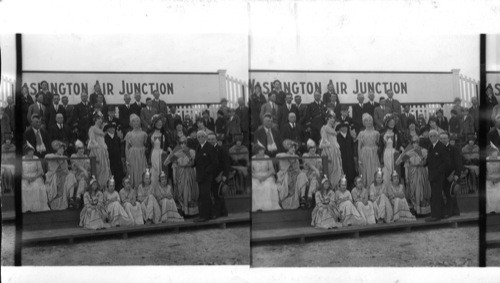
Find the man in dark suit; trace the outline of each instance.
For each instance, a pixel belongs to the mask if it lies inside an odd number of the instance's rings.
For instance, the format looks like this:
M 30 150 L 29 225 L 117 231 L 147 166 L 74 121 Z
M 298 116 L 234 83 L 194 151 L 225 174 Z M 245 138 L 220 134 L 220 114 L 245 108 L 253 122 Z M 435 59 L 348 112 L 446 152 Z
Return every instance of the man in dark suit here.
M 77 129 L 78 133 L 78 139 L 85 143 L 88 139 L 88 131 L 93 123 L 93 118 L 92 114 L 94 110 L 92 106 L 88 101 L 88 93 L 82 93 L 81 98 L 81 102 L 77 104 L 74 108 L 73 114 L 71 120 L 69 123 L 73 129 Z
M 214 178 L 212 182 L 212 194 L 214 198 L 214 204 L 212 208 L 211 218 L 214 219 L 220 217 L 224 217 L 228 215 L 228 213 L 225 202 L 224 196 L 219 195 L 219 190 L 220 184 L 224 182 L 228 179 L 230 171 L 230 159 L 228 150 L 224 147 L 219 145 L 216 135 L 213 132 L 208 135 L 208 142 L 213 146 L 216 153 L 218 162 L 215 168 L 214 173 Z
M 239 97 L 241 98 L 238 98 L 238 108 L 236 108 L 235 113 L 239 118 L 240 124 L 240 128 L 243 135 L 243 144 L 248 146 L 249 138 L 249 108 L 245 106 L 245 103 L 243 97 Z
M 254 134 L 255 143 L 258 143 L 265 148 L 265 154 L 271 157 L 275 157 L 278 152 L 282 152 L 284 151 L 281 137 L 277 129 L 272 126 L 272 119 L 270 114 L 266 114 L 264 117 L 264 121 L 263 125 L 256 130 Z
M 146 106 L 145 104 L 141 102 L 141 95 L 140 93 L 136 93 L 134 96 L 135 100 L 131 105 L 132 113 L 133 113 L 140 117 L 141 115 L 141 110 Z
M 177 109 L 176 108 L 174 105 L 172 105 L 168 108 L 170 108 L 170 113 L 166 115 L 166 123 L 164 127 L 166 131 L 175 131 L 175 127 L 177 123 L 181 123 L 182 125 L 182 117 L 181 119 L 180 115 L 176 114 Z
M 346 176 L 348 188 L 349 192 L 354 186 L 354 179 L 356 176 L 356 168 L 357 160 L 355 157 L 357 150 L 353 139 L 349 132 L 349 124 L 346 122 L 342 122 L 336 127 L 339 132 L 337 136 L 337 140 L 340 148 L 343 172 Z
M 449 130 L 448 119 L 443 115 L 443 111 L 442 109 L 438 109 L 436 112 L 436 125 L 443 130 L 448 132 Z
M 141 111 L 141 116 L 140 114 L 142 129 L 148 133 L 149 129 L 154 125 L 151 125 L 151 119 L 153 115 L 157 114 L 157 109 L 153 107 L 152 100 L 149 96 L 146 100 L 146 107 L 142 108 Z
M 451 184 L 459 180 L 462 170 L 462 155 L 460 151 L 455 147 L 450 145 L 449 140 L 449 135 L 446 131 L 440 134 L 440 142 L 444 144 L 447 152 L 448 152 L 450 161 L 450 165 L 445 175 L 445 178 L 443 188 L 446 199 L 446 204 L 443 211 L 444 219 L 452 216 L 459 216 L 460 214 L 456 195 L 452 195 L 450 189 Z
M 281 83 L 279 80 L 275 80 L 273 83 L 273 90 L 268 94 L 274 94 L 276 95 L 276 99 L 275 101 L 278 106 L 283 106 L 285 103 L 286 95 L 282 89 Z
M 102 95 L 102 105 L 103 109 L 105 109 L 107 108 L 107 104 L 104 96 L 101 90 L 101 88 L 98 80 L 95 84 L 94 87 L 94 93 L 90 94 L 89 99 L 89 101 L 91 105 L 95 105 L 98 101 L 98 96 Z
M 431 188 L 431 216 L 425 219 L 426 222 L 440 221 L 443 216 L 442 212 L 444 204 L 443 201 L 443 188 L 445 180 L 445 176 L 449 169 L 450 165 L 450 161 L 449 154 L 446 148 L 438 139 L 438 133 L 435 129 L 428 132 L 431 144 L 429 148 L 428 156 L 427 158 L 428 176 Z
M 322 100 L 325 105 L 333 101 L 331 99 L 334 94 L 336 98 L 337 97 L 337 93 L 336 95 L 334 88 L 333 83 L 334 82 L 330 81 L 327 86 L 327 92 L 324 93 L 322 97 Z
M 297 123 L 296 122 L 296 116 L 294 112 L 290 112 L 288 115 L 288 122 L 282 125 L 280 129 L 281 137 L 282 141 L 283 140 L 289 139 L 297 143 L 298 147 L 297 150 L 303 153 L 306 148 L 304 131 L 301 125 Z
M 386 93 L 388 98 L 387 98 L 386 102 L 386 106 L 389 110 L 389 112 L 393 114 L 400 115 L 401 113 L 401 105 L 399 101 L 393 98 L 394 94 L 392 90 L 388 90 Z
M 293 103 L 292 105 L 293 98 L 291 93 L 287 93 L 286 96 L 285 100 L 285 104 L 281 106 L 279 106 L 278 111 L 278 124 L 280 128 L 285 124 L 288 123 L 288 114 L 292 112 L 295 113 L 296 117 L 300 120 L 299 112 L 295 105 Z
M 349 106 L 347 105 L 342 105 L 341 108 L 341 115 L 340 117 L 336 117 L 336 121 L 337 120 L 341 123 L 347 123 L 347 125 L 353 124 L 354 123 L 351 117 L 349 117 Z
M 48 131 L 50 139 L 51 140 L 58 140 L 62 142 L 66 145 L 67 150 L 72 150 L 74 141 L 73 134 L 71 129 L 68 125 L 64 123 L 64 118 L 62 113 L 57 113 L 56 116 L 56 121 L 53 125 L 49 126 Z M 69 151 L 65 153 L 69 155 L 72 153 Z
M 417 122 L 416 121 L 416 117 L 411 113 L 410 112 L 410 107 L 409 105 L 405 105 L 404 107 L 404 111 L 401 115 L 400 117 L 400 121 L 401 129 L 408 129 L 409 123 L 411 121 Z M 445 128 L 444 130 L 446 130 Z
M 474 130 L 476 134 L 479 132 L 479 103 L 477 97 L 472 97 L 471 100 L 472 105 L 469 110 L 469 114 L 472 116 L 474 123 Z
M 24 133 L 24 144 L 29 143 L 35 150 L 34 155 L 42 159 L 47 153 L 51 151 L 51 141 L 47 131 L 41 128 L 41 117 L 37 114 L 33 114 L 31 118 L 31 126 Z
M 108 124 L 115 123 L 116 126 L 114 127 L 118 127 L 120 124 L 120 122 L 118 118 L 116 118 L 115 107 L 116 106 L 108 106 L 107 109 L 107 116 L 105 120 L 103 122 L 104 124 Z
M 276 102 L 276 94 L 274 93 L 270 93 L 268 97 L 268 101 L 264 104 L 261 106 L 260 115 L 261 122 L 263 123 L 264 115 L 269 114 L 271 115 L 272 123 L 273 123 L 273 127 L 278 127 L 279 122 L 278 117 L 278 111 L 279 107 L 277 103 Z
M 390 111 L 386 106 L 386 102 L 385 98 L 381 97 L 379 103 L 379 107 L 375 108 L 374 113 L 373 122 L 374 120 L 374 126 L 376 130 L 381 131 L 384 127 L 383 123 L 384 119 L 385 116 L 390 113 Z
M 74 106 L 73 105 L 69 105 L 69 101 L 68 96 L 62 96 L 61 99 L 61 107 L 63 108 L 66 115 L 64 117 L 65 123 L 67 124 L 71 118 L 74 108 Z
M 25 84 L 22 88 L 21 92 L 22 92 L 21 98 L 22 112 L 22 123 L 23 129 L 25 129 L 31 125 L 28 121 L 28 110 L 30 106 L 35 102 L 29 92 L 29 88 Z
M 368 97 L 369 101 L 364 104 L 364 112 L 362 113 L 367 113 L 371 115 L 373 118 L 375 108 L 379 106 L 379 103 L 375 102 L 375 95 L 372 91 L 368 93 Z
M 35 102 L 28 107 L 27 116 L 27 121 L 31 126 L 32 120 L 31 122 L 31 118 L 33 114 L 37 114 L 40 118 L 42 127 L 45 127 L 45 114 L 46 108 L 44 104 L 43 106 L 43 96 L 39 94 L 38 93 L 35 97 Z
M 196 170 L 196 180 L 198 184 L 199 194 L 199 218 L 194 220 L 194 222 L 204 222 L 210 220 L 211 208 L 212 207 L 211 198 L 212 181 L 215 177 L 215 170 L 218 166 L 217 153 L 211 144 L 207 142 L 207 134 L 203 131 L 197 131 L 197 138 L 200 145 L 197 148 L 195 157 L 194 166 Z
M 119 191 L 122 187 L 121 183 L 124 176 L 123 165 L 124 158 L 122 158 L 122 142 L 120 138 L 116 133 L 117 124 L 113 122 L 105 125 L 103 130 L 104 130 L 105 135 L 104 139 L 107 146 L 107 150 L 109 155 L 110 167 L 111 174 L 114 178 L 116 182 L 115 190 Z
M 126 135 L 131 128 L 130 123 L 130 115 L 133 114 L 132 110 L 131 99 L 130 95 L 126 94 L 124 96 L 124 100 L 125 104 L 119 106 L 119 119 L 121 127 L 122 127 L 123 135 Z
M 364 100 L 364 95 L 360 93 L 357 96 L 358 103 L 353 105 L 352 108 L 352 120 L 353 122 L 356 126 L 356 128 L 361 130 L 363 126 L 362 120 L 362 116 L 365 112 L 365 104 L 363 104 Z
M 317 144 L 319 144 L 320 137 L 320 131 L 325 121 L 325 117 L 326 109 L 324 105 L 321 101 L 321 94 L 318 90 L 314 94 L 314 101 L 310 103 L 307 107 L 306 113 L 304 121 L 306 131 L 309 131 L 311 139 Z
M 42 96 L 42 103 L 43 103 L 45 107 L 47 107 L 52 103 L 52 99 L 53 95 L 49 90 L 49 86 L 47 82 L 48 81 L 42 81 L 41 84 L 41 90 L 37 93 Z
M 305 120 L 307 105 L 302 103 L 302 100 L 300 95 L 296 95 L 294 99 L 295 103 L 296 106 L 299 112 L 299 114 L 297 117 L 297 122 L 300 123 L 304 128 L 304 124 L 303 121 Z
M 47 128 L 50 129 L 50 127 L 56 124 L 56 115 L 58 114 L 62 114 L 64 119 L 65 117 L 66 119 L 66 113 L 64 109 L 60 104 L 59 106 L 60 97 L 58 94 L 54 94 L 52 103 L 45 109 L 47 109 L 45 113 L 46 117 L 45 119 Z
M 167 105 L 165 101 L 161 100 L 160 99 L 160 95 L 158 90 L 154 90 L 153 93 L 154 98 L 152 102 L 153 107 L 157 109 L 157 113 L 164 117 L 167 115 L 168 111 Z

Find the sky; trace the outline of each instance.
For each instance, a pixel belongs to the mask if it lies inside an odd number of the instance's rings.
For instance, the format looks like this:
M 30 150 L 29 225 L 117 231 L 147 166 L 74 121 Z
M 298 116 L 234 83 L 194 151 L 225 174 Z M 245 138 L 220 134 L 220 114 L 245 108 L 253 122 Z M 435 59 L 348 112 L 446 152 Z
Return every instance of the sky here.
M 489 71 L 500 71 L 500 34 L 490 34 L 486 36 L 486 70 Z

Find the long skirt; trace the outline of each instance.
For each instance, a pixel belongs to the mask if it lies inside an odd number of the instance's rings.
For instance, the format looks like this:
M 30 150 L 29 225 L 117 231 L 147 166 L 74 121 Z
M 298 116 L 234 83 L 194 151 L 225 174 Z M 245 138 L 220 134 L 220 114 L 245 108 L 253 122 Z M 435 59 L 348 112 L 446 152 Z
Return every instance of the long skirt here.
M 199 193 L 198 184 L 196 181 L 196 176 L 195 171 L 192 167 L 187 167 L 177 166 L 175 170 L 176 179 L 175 181 L 177 185 L 173 187 L 177 190 L 175 194 L 185 215 L 197 215 L 199 212 L 198 203 Z
M 430 202 L 431 193 L 430 184 L 428 180 L 428 175 L 427 168 L 420 166 L 408 166 L 409 191 L 408 193 L 411 204 L 413 208 L 418 215 L 423 215 L 431 213 Z
M 74 196 L 74 192 L 75 186 L 77 183 L 76 178 L 72 172 L 63 173 L 65 172 L 57 172 L 53 174 L 48 174 L 45 185 L 49 202 L 49 207 L 53 210 L 63 210 L 68 208 L 68 199 Z
M 91 229 L 93 230 L 102 229 L 110 226 L 105 223 L 107 215 L 106 209 L 100 205 L 88 205 L 83 208 L 80 214 L 80 221 L 79 226 L 80 226 L 86 229 Z
M 252 211 L 256 211 L 260 210 L 264 211 L 273 210 L 280 210 L 279 199 L 277 187 L 273 177 L 269 177 L 264 182 L 260 182 L 257 178 L 252 178 Z
M 340 149 L 334 146 L 329 146 L 322 149 L 321 157 L 326 156 L 328 161 L 326 174 L 329 180 L 334 187 L 337 187 L 341 178 L 342 172 L 342 163 Z
M 351 201 L 344 201 L 339 205 L 340 219 L 340 220 L 343 226 L 348 226 L 365 225 L 366 221 L 358 211 L 354 205 Z
M 159 185 L 159 177 L 161 173 L 162 167 L 162 161 L 161 163 L 162 158 L 162 154 L 163 150 L 160 148 L 155 148 L 152 150 L 151 157 L 151 183 L 152 187 L 155 187 Z
M 300 205 L 300 197 L 305 194 L 305 191 L 308 183 L 307 176 L 301 171 L 295 176 L 288 172 L 283 172 L 281 171 L 277 173 L 278 179 L 278 189 L 281 207 L 284 209 L 297 209 Z
M 123 204 L 123 206 L 128 216 L 132 220 L 135 225 L 143 225 L 144 223 L 143 215 L 142 214 L 142 210 L 141 206 L 139 202 L 136 202 L 136 204 L 134 207 L 131 203 L 127 202 Z
M 156 199 L 153 195 L 150 195 L 145 198 L 143 202 L 141 202 L 141 207 L 143 218 L 145 222 L 149 220 L 156 224 L 160 223 L 161 215 L 161 210 L 159 205 Z
M 361 202 L 359 200 L 356 204 L 357 210 L 366 221 L 367 224 L 375 224 L 376 222 L 375 217 L 375 213 L 373 203 L 370 201 L 368 201 L 367 205 L 365 205 Z
M 373 203 L 374 210 L 375 212 L 375 216 L 376 220 L 382 220 L 387 223 L 388 223 L 392 222 L 393 218 L 393 210 L 391 204 L 389 200 L 385 195 L 380 195 Z
M 135 221 L 131 218 L 129 216 L 125 210 L 122 206 L 119 201 L 115 201 L 110 203 L 109 203 L 106 208 L 107 212 L 107 216 L 108 222 L 111 226 L 111 227 L 122 226 L 133 226 Z
M 380 166 L 379 158 L 377 152 L 378 148 L 375 146 L 365 146 L 361 148 L 360 157 L 359 157 L 362 164 L 360 170 L 362 175 L 364 179 L 364 183 L 365 187 L 369 187 L 373 182 L 374 178 L 374 174 Z
M 407 222 L 416 221 L 416 217 L 410 212 L 407 200 L 403 198 L 394 198 L 392 201 L 394 209 L 394 214 L 393 218 L 394 222 L 399 222 L 397 221 L 403 222 Z
M 176 204 L 173 198 L 171 199 L 164 198 L 158 202 L 161 208 L 161 217 L 160 221 L 163 222 L 180 222 L 184 221 L 184 218 L 178 213 Z
M 48 203 L 47 192 L 42 178 L 37 178 L 34 182 L 28 183 L 28 181 L 23 179 L 22 182 L 22 212 L 31 211 L 31 212 L 44 211 L 50 210 Z
M 145 170 L 147 166 L 147 162 L 145 152 L 145 147 L 131 147 L 129 150 L 129 166 L 127 169 L 129 170 L 128 174 L 130 175 L 132 187 L 134 188 L 138 188 L 142 181 L 142 175 Z
M 110 166 L 109 155 L 108 150 L 100 146 L 90 147 L 90 156 L 95 156 L 96 158 L 96 178 L 99 185 L 102 188 L 106 187 L 106 183 L 110 178 Z
M 391 184 L 391 176 L 395 168 L 394 163 L 394 159 L 395 149 L 393 148 L 387 148 L 385 149 L 384 150 L 383 156 L 384 166 L 383 171 L 384 181 L 383 179 L 384 185 L 386 185 L 387 186 Z
M 337 221 L 339 217 L 339 213 L 336 207 L 331 205 L 325 206 L 317 206 L 313 210 L 312 214 L 312 218 L 311 225 L 316 228 L 328 229 L 342 227 L 342 223 Z

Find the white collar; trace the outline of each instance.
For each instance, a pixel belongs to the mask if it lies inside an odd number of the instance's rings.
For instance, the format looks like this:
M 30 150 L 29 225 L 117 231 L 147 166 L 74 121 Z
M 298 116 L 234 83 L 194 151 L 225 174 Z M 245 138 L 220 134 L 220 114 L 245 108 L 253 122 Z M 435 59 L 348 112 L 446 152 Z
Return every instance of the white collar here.
M 339 132 L 345 139 L 347 135 L 347 131 L 344 135 L 344 133 L 340 131 Z
M 108 136 L 111 136 L 109 137 L 114 138 L 114 135 L 116 134 L 112 134 L 108 132 L 107 131 Z

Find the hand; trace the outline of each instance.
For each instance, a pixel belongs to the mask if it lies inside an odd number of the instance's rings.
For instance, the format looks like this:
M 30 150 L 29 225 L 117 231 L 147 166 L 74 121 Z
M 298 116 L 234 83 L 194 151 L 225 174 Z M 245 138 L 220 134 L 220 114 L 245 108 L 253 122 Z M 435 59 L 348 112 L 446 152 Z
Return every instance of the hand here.
M 460 178 L 459 177 L 455 175 L 454 178 L 455 182 L 456 181 Z
M 222 176 L 222 182 L 225 182 L 227 179 L 225 176 Z

